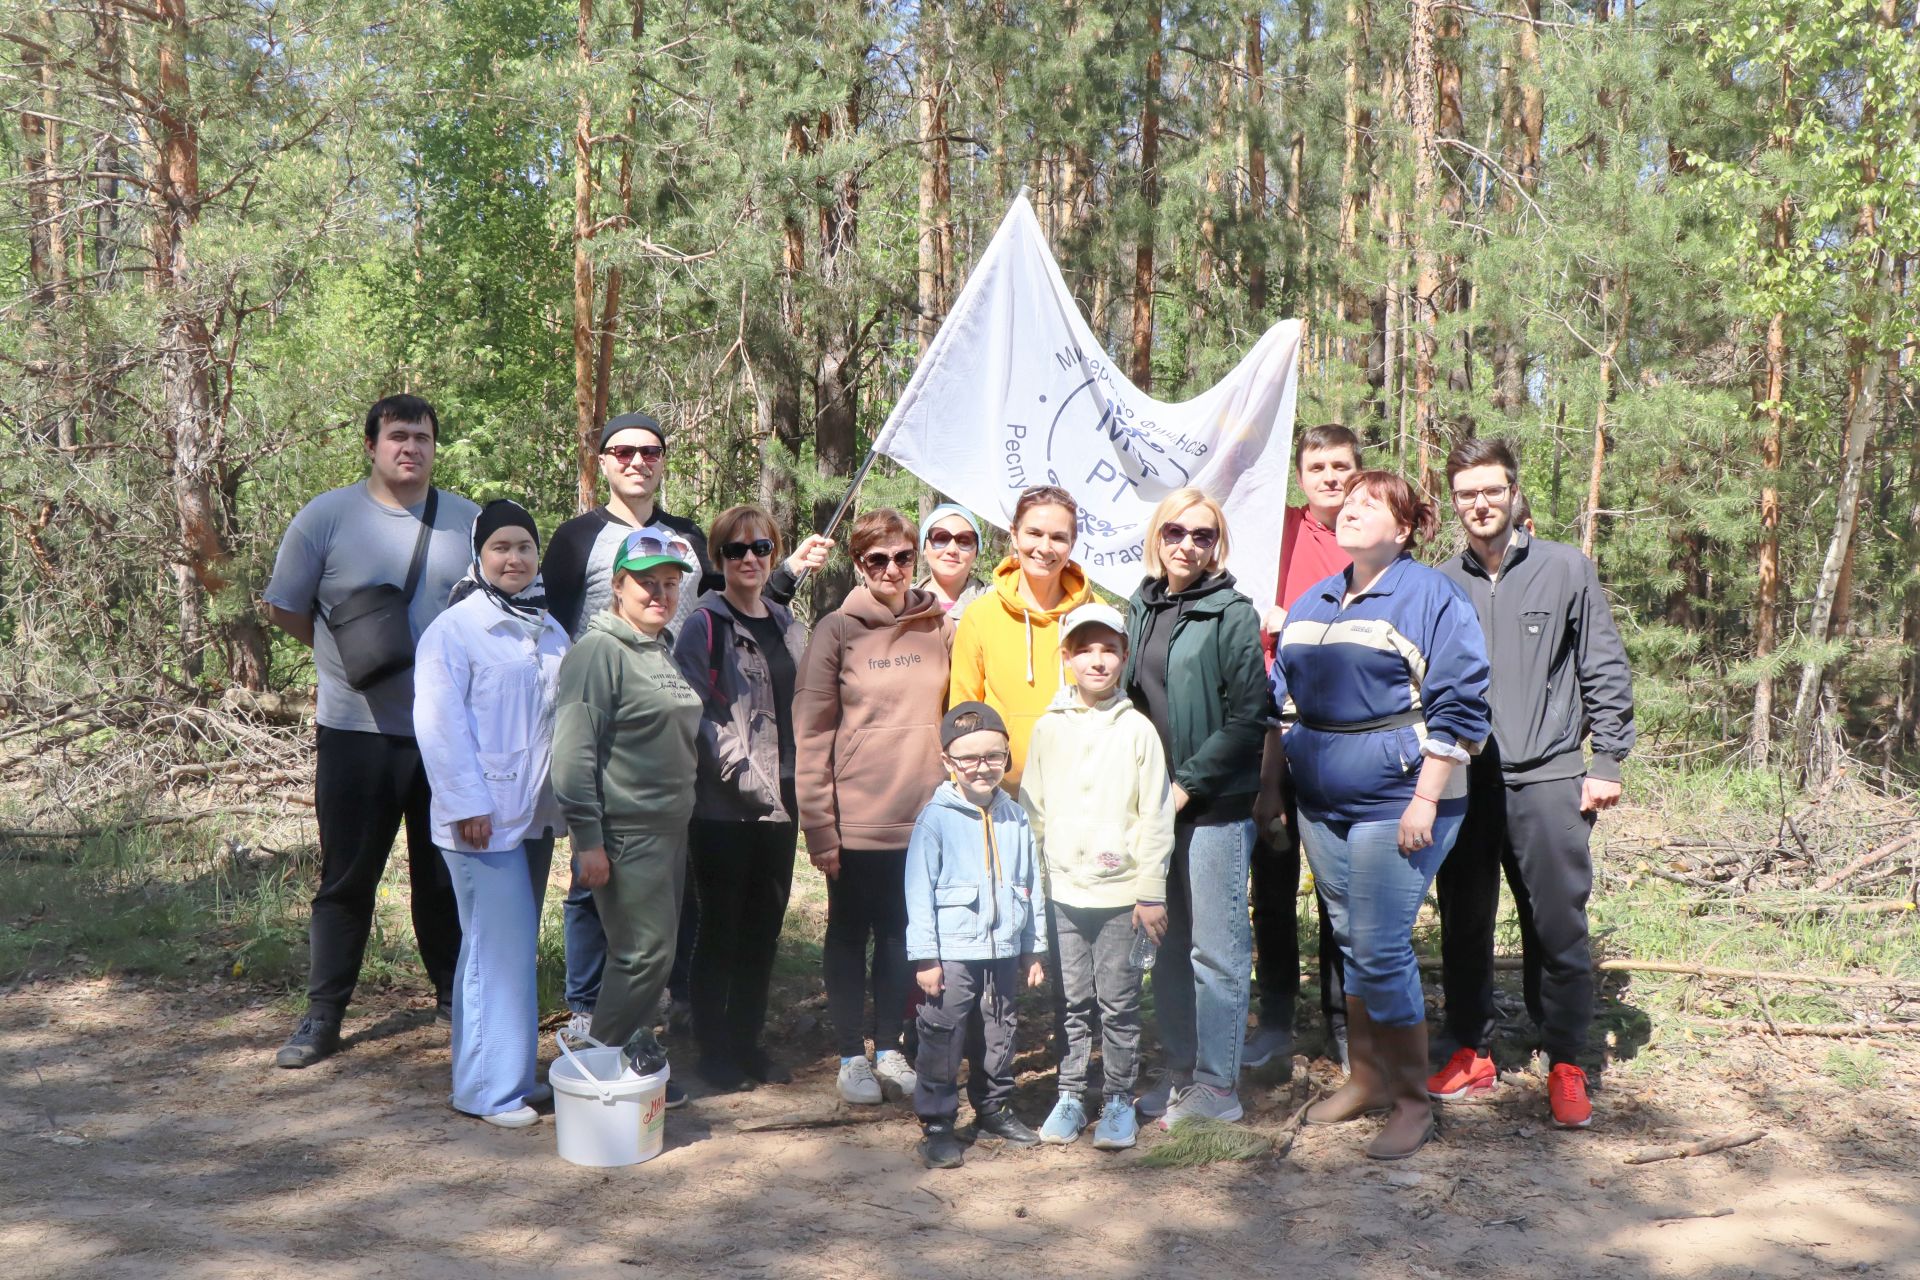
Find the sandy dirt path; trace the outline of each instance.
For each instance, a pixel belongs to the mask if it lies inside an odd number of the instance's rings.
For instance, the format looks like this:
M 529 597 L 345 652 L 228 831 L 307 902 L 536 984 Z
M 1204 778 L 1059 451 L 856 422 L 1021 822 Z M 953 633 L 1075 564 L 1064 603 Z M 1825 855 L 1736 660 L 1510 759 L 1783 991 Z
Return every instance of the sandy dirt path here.
M 1577 1277 L 1920 1276 L 1920 1185 L 1913 1062 L 1899 1062 L 1881 1086 L 1851 1093 L 1760 1041 L 1738 1042 L 1661 1072 L 1612 1077 L 1596 1131 L 1567 1135 L 1544 1124 L 1539 1080 L 1516 1074 L 1493 1103 L 1449 1109 L 1443 1140 L 1403 1166 L 1376 1166 L 1357 1154 L 1365 1128 L 1303 1131 L 1284 1158 L 1165 1172 L 1079 1147 L 1020 1152 L 976 1148 L 963 1170 L 930 1174 L 914 1162 L 911 1118 L 817 1131 L 740 1134 L 734 1120 L 831 1106 L 830 1058 L 811 1062 L 793 1086 L 703 1099 L 670 1116 L 667 1151 L 646 1166 L 604 1172 L 574 1168 L 556 1157 L 551 1122 L 520 1133 L 494 1130 L 447 1109 L 445 1032 L 400 996 L 373 997 L 349 1023 L 350 1050 L 305 1073 L 270 1066 L 286 1016 L 242 984 L 189 988 L 74 978 L 21 987 L 0 999 L 0 1275 L 26 1280 L 86 1277 L 465 1277 L 526 1276 L 979 1277 L 1046 1276 Z M 1762 1127 L 1768 1137 L 1736 1152 L 1635 1168 L 1622 1162 L 1633 1149 Z M 1248 1088 L 1255 1123 L 1276 1128 L 1303 1090 L 1271 1069 Z M 1023 1053 L 1022 1111 L 1038 1122 L 1051 1084 L 1037 1050 Z

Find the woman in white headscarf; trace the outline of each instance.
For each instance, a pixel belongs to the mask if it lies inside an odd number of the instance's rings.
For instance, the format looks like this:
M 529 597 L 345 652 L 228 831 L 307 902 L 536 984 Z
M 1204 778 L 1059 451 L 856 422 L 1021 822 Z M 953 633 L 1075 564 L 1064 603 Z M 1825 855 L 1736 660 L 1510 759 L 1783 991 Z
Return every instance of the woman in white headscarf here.
M 522 1127 L 538 1121 L 531 1104 L 546 1094 L 536 1081 L 538 1018 L 535 967 L 539 920 L 559 815 L 549 782 L 557 673 L 568 646 L 567 634 L 547 612 L 539 572 L 538 534 L 532 517 L 516 503 L 500 499 L 484 506 L 475 521 L 470 572 L 453 590 L 453 602 L 423 633 L 416 652 L 414 724 L 431 790 L 432 834 L 451 872 L 463 932 L 454 985 L 451 1106 L 501 1127 Z

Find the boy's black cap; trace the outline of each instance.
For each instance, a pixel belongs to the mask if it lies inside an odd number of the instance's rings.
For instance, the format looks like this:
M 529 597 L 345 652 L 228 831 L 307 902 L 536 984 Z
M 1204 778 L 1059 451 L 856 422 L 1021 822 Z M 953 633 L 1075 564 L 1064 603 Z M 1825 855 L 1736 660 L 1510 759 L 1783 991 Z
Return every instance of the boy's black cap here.
M 1009 737 L 1005 723 L 1000 714 L 984 702 L 968 701 L 954 706 L 943 718 L 940 728 L 940 742 L 944 751 L 958 738 L 974 732 L 989 730 Z
M 600 447 L 604 452 L 609 440 L 616 434 L 627 429 L 642 429 L 654 434 L 663 446 L 667 443 L 667 432 L 656 419 L 645 413 L 636 411 L 619 415 L 608 420 L 601 432 Z

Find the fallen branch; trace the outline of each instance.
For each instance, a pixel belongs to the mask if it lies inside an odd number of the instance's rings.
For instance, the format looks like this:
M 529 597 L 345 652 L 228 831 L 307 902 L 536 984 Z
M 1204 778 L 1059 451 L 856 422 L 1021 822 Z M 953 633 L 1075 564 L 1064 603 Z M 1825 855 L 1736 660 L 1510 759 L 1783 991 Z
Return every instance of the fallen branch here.
M 903 1118 L 906 1113 L 894 1108 L 861 1108 L 839 1107 L 827 1112 L 803 1112 L 756 1118 L 742 1118 L 734 1121 L 736 1130 L 743 1133 L 752 1133 L 788 1130 L 807 1130 L 876 1123 Z
M 146 815 L 97 826 L 59 830 L 15 829 L 0 828 L 0 839 L 50 839 L 57 840 L 90 839 L 112 832 L 137 828 L 193 822 L 228 816 L 257 816 L 288 817 L 286 809 L 254 807 L 219 807 L 164 815 Z
M 1906 849 L 1920 839 L 1920 831 L 1897 838 L 1858 858 L 1839 870 L 1815 882 L 1813 888 L 1817 891 L 1829 891 L 1852 876 Z
M 1657 1218 L 1652 1221 L 1657 1225 L 1662 1226 L 1678 1222 L 1706 1219 L 1713 1219 L 1731 1216 L 1735 1211 L 1730 1207 L 1723 1207 L 1715 1209 L 1693 1212 Z
M 1646 1148 L 1627 1157 L 1625 1163 L 1629 1165 L 1644 1165 L 1668 1160 L 1690 1158 L 1732 1149 L 1753 1143 L 1766 1136 L 1767 1130 L 1756 1129 L 1678 1146 Z
M 1640 972 L 1755 982 L 1767 981 L 1851 988 L 1880 988 L 1920 991 L 1920 980 L 1892 977 L 1872 977 L 1729 968 L 1681 962 L 1670 962 L 1629 959 L 1609 959 L 1596 962 L 1593 967 L 1596 972 Z M 1495 970 L 1514 971 L 1524 968 L 1521 957 L 1496 957 Z M 1424 957 L 1418 962 L 1423 970 L 1439 971 L 1442 963 L 1438 958 Z
M 1920 1035 L 1920 1023 L 1836 1023 L 1820 1024 L 1770 1023 L 1748 1019 L 1729 1019 L 1695 1018 L 1692 1023 L 1700 1027 L 1739 1032 L 1756 1032 L 1787 1036 L 1835 1038 L 1870 1038 L 1878 1036 Z

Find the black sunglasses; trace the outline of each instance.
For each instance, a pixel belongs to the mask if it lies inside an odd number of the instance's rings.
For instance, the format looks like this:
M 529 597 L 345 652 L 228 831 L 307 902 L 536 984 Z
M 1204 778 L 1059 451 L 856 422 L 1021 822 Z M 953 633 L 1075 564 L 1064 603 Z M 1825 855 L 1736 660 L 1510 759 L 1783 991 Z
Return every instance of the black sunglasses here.
M 765 559 L 770 557 L 774 549 L 773 539 L 763 537 L 749 542 L 741 541 L 728 542 L 721 547 L 721 554 L 724 559 L 731 561 L 742 560 L 750 553 L 757 557 Z
M 629 466 L 637 456 L 649 464 L 658 462 L 664 455 L 666 449 L 661 445 L 619 445 L 608 447 L 602 451 L 604 455 L 612 458 L 622 467 Z
M 936 551 L 945 549 L 951 544 L 957 544 L 962 550 L 977 551 L 979 544 L 978 536 L 970 531 L 955 533 L 944 530 L 933 530 L 927 537 L 927 545 Z
M 889 556 L 883 552 L 872 552 L 863 557 L 862 564 L 868 573 L 877 575 L 885 570 L 890 563 L 895 566 L 903 569 L 913 565 L 917 553 L 911 549 L 906 549 Z
M 1219 536 L 1218 530 L 1211 528 L 1196 528 L 1190 529 L 1177 523 L 1169 522 L 1163 524 L 1159 530 L 1163 545 L 1172 546 L 1190 540 L 1195 549 L 1203 553 L 1211 551 L 1217 543 Z

